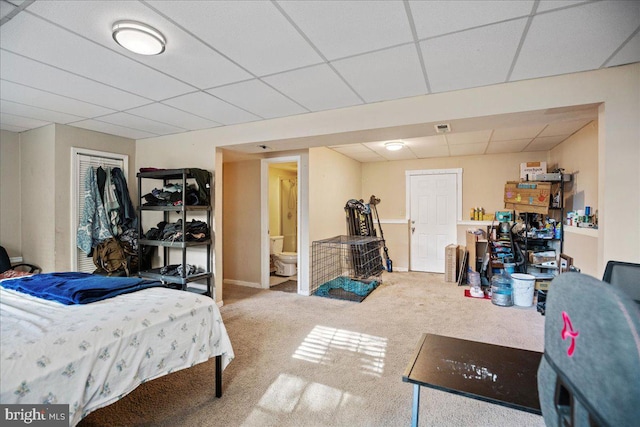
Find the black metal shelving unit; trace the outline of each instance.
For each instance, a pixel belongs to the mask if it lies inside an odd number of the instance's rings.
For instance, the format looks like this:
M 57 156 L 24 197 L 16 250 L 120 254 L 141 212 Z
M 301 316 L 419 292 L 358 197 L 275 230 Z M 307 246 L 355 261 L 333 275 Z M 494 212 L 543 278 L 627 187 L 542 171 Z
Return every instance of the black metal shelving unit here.
M 520 210 L 525 216 L 525 231 L 523 240 L 524 248 L 524 271 L 527 272 L 529 267 L 534 267 L 541 269 L 548 270 L 548 276 L 539 278 L 549 280 L 556 275 L 549 270 L 557 270 L 557 268 L 529 264 L 528 255 L 528 250 L 535 244 L 548 247 L 549 242 L 559 242 L 559 253 L 556 255 L 562 254 L 564 250 L 564 226 L 565 204 L 564 199 L 565 193 L 564 191 L 565 183 L 570 181 L 571 175 L 569 175 L 569 180 L 565 181 L 566 174 L 560 172 L 560 179 L 551 181 L 547 180 L 535 181 L 536 182 L 541 182 L 555 184 L 559 184 L 559 205 L 554 207 L 553 205 L 548 207 L 548 211 L 555 211 L 559 212 L 559 218 L 554 218 L 558 223 L 562 225 L 560 238 L 530 238 L 528 236 L 529 215 L 537 213 L 540 214 L 539 212 L 527 212 L 525 207 L 515 210 Z
M 204 294 L 213 297 L 212 280 L 213 275 L 211 265 L 211 237 L 203 241 L 189 241 L 185 240 L 186 233 L 184 231 L 188 216 L 195 213 L 206 213 L 206 223 L 209 228 L 209 235 L 211 236 L 211 189 L 212 183 L 211 174 L 209 172 L 205 190 L 208 197 L 207 205 L 185 205 L 184 200 L 189 180 L 196 179 L 190 168 L 168 169 L 137 173 L 138 183 L 138 196 L 139 200 L 138 207 L 138 236 L 143 236 L 143 212 L 162 212 L 164 221 L 169 222 L 171 213 L 177 213 L 183 225 L 183 232 L 180 238 L 174 241 L 139 239 L 138 250 L 139 259 L 142 259 L 142 245 L 163 247 L 163 266 L 168 266 L 169 252 L 172 248 L 181 251 L 182 275 L 162 274 L 161 267 L 144 270 L 137 273 L 141 277 L 161 281 L 166 284 L 179 286 L 183 290 Z M 162 181 L 163 187 L 170 183 L 178 183 L 182 185 L 183 201 L 182 205 L 158 206 L 143 206 L 142 183 L 144 179 L 150 179 Z M 206 246 L 206 266 L 204 272 L 187 275 L 187 253 L 190 248 Z M 206 280 L 206 289 L 204 290 L 189 285 L 190 283 Z

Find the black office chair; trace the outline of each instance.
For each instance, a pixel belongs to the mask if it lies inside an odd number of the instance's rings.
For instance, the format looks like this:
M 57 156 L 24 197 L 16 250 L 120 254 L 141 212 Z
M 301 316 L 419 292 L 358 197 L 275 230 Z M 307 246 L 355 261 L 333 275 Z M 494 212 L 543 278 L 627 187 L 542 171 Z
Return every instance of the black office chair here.
M 4 273 L 10 270 L 25 271 L 29 273 L 37 273 L 41 272 L 40 267 L 31 264 L 23 263 L 12 265 L 8 254 L 4 247 L 0 246 L 0 274 Z
M 638 303 L 640 303 L 640 264 L 617 261 L 609 261 L 606 266 L 602 280 L 622 290 Z
M 628 426 L 637 425 L 640 415 L 640 307 L 624 292 L 590 276 L 578 273 L 565 273 L 553 280 L 546 307 L 544 355 L 538 370 L 538 387 L 542 413 L 547 426 Z

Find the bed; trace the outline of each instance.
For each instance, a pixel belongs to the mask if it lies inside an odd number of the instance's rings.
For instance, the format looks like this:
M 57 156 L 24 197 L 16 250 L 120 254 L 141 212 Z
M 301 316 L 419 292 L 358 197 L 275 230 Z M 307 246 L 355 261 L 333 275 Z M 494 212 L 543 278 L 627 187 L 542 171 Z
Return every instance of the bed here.
M 216 358 L 216 396 L 221 397 L 221 372 L 235 356 L 217 305 L 211 298 L 193 293 L 160 287 L 150 287 L 92 303 L 68 305 L 32 296 L 3 286 L 19 278 L 0 282 L 0 403 L 5 404 L 69 404 L 69 422 L 72 427 L 92 411 L 117 401 L 146 381 Z

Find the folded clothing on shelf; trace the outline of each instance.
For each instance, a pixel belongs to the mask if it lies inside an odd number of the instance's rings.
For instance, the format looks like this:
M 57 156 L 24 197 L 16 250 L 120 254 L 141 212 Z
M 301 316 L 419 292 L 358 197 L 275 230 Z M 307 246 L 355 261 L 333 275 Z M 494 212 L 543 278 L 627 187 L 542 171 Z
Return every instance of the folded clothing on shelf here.
M 208 226 L 205 222 L 197 220 L 187 221 L 183 231 L 182 220 L 178 219 L 175 223 L 171 223 L 163 221 L 157 224 L 157 226 L 148 230 L 145 234 L 145 239 L 150 240 L 177 241 L 183 241 L 183 232 L 185 237 L 184 241 L 203 241 L 208 239 L 210 235 Z

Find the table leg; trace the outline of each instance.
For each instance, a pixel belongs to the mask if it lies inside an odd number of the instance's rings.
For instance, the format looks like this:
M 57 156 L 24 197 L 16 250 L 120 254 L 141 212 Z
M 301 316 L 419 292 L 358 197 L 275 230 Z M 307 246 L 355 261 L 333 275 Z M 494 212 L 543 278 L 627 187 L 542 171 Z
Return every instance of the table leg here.
M 420 385 L 416 384 L 414 384 L 413 402 L 412 409 L 412 427 L 418 427 L 419 415 L 420 388 Z

